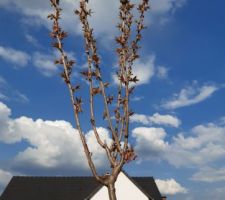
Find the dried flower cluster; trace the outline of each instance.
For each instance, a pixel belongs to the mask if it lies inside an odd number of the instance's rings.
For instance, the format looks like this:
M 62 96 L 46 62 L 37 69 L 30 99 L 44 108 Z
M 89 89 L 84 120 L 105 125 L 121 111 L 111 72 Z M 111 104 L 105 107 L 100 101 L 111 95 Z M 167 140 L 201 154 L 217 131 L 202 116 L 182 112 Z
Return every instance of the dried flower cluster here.
M 119 60 L 119 69 L 117 73 L 119 83 L 118 88 L 117 96 L 107 95 L 106 92 L 109 83 L 103 81 L 100 65 L 100 57 L 97 50 L 96 41 L 93 34 L 94 30 L 90 26 L 88 18 L 92 15 L 92 10 L 87 8 L 88 2 L 87 0 L 80 0 L 79 8 L 74 13 L 79 17 L 82 27 L 83 36 L 85 43 L 85 51 L 88 65 L 88 69 L 81 72 L 81 75 L 89 82 L 90 122 L 98 143 L 105 151 L 111 167 L 111 173 L 101 176 L 98 174 L 92 159 L 92 154 L 89 150 L 87 143 L 80 124 L 79 115 L 82 111 L 82 98 L 77 96 L 77 92 L 80 88 L 80 85 L 74 85 L 71 80 L 72 71 L 75 61 L 68 58 L 63 46 L 63 40 L 69 35 L 63 31 L 59 24 L 59 22 L 62 10 L 59 5 L 59 0 L 50 0 L 54 12 L 47 17 L 53 21 L 53 27 L 50 35 L 53 40 L 52 46 L 58 50 L 60 54 L 60 58 L 55 61 L 55 64 L 59 64 L 63 66 L 63 71 L 61 75 L 68 87 L 73 108 L 76 126 L 78 130 L 90 168 L 94 176 L 99 182 L 108 187 L 110 200 L 116 200 L 115 189 L 115 182 L 119 174 L 122 169 L 123 165 L 136 158 L 136 155 L 133 148 L 128 144 L 129 132 L 129 117 L 134 114 L 129 107 L 129 96 L 133 93 L 134 89 L 133 83 L 137 83 L 138 79 L 133 73 L 132 69 L 134 61 L 139 57 L 138 52 L 139 46 L 139 42 L 142 38 L 141 31 L 145 28 L 144 23 L 144 17 L 145 13 L 149 8 L 149 0 L 139 0 L 141 1 L 137 8 L 140 16 L 135 21 L 132 12 L 135 7 L 129 0 L 120 0 L 119 17 L 120 20 L 117 26 L 121 34 L 115 39 L 119 46 L 116 50 Z M 101 139 L 97 130 L 94 112 L 94 100 L 96 95 L 101 95 L 103 99 L 104 105 L 103 118 L 107 121 L 111 136 L 112 141 L 110 145 Z M 132 25 L 136 24 L 136 34 L 134 39 L 131 39 Z M 109 106 L 115 101 L 116 105 L 113 114 L 110 111 Z

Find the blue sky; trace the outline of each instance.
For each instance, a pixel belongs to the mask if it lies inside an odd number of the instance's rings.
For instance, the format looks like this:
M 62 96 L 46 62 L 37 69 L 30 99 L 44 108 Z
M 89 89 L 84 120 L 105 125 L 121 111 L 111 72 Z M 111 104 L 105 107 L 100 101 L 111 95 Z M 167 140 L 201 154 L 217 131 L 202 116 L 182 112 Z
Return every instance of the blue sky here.
M 225 39 L 224 9 L 225 4 L 223 0 L 210 1 L 197 0 L 152 0 L 151 11 L 146 17 L 148 28 L 144 33 L 142 44 L 141 59 L 135 64 L 134 71 L 140 79 L 135 92 L 131 99 L 131 105 L 136 114 L 132 117 L 130 131 L 132 137 L 131 141 L 135 147 L 138 155 L 138 160 L 124 167 L 130 175 L 141 176 L 154 176 L 162 193 L 168 195 L 168 199 L 182 199 L 186 200 L 209 199 L 222 200 L 225 194 L 225 111 L 224 107 L 225 97 Z M 89 173 L 77 133 L 74 129 L 73 117 L 67 91 L 65 86 L 59 75 L 61 69 L 52 63 L 57 54 L 50 46 L 49 30 L 50 24 L 46 18 L 51 8 L 46 0 L 35 1 L 25 0 L 1 0 L 0 5 L 0 137 L 0 191 L 5 187 L 12 175 L 76 175 Z M 113 74 L 116 70 L 117 60 L 113 49 L 115 45 L 113 39 L 117 33 L 115 28 L 118 2 L 107 0 L 90 0 L 90 5 L 94 12 L 91 23 L 95 29 L 105 79 L 111 83 L 110 87 L 108 92 L 115 92 L 116 84 L 113 78 Z M 86 62 L 83 50 L 83 42 L 78 21 L 72 11 L 77 5 L 77 1 L 69 0 L 63 3 L 64 12 L 62 21 L 64 29 L 69 32 L 70 36 L 65 44 L 68 54 L 78 61 L 73 78 L 81 83 L 83 90 L 87 89 L 86 82 L 80 79 L 79 74 Z M 88 110 L 82 114 L 81 119 L 88 143 L 94 153 L 95 162 L 101 172 L 104 168 L 105 162 L 103 154 L 95 143 L 95 139 L 87 122 Z M 100 121 L 98 125 L 102 137 L 108 140 L 108 133 L 101 120 L 101 113 L 96 116 Z M 96 108 L 101 111 L 101 103 L 97 102 Z M 87 98 L 87 93 L 81 92 L 82 97 Z

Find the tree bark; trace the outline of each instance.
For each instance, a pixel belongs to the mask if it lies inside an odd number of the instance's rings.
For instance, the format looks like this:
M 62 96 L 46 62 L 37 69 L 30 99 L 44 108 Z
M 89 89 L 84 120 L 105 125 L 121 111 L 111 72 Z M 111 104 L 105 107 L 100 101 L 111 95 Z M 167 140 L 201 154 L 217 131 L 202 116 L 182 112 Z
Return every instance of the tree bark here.
M 115 183 L 112 183 L 108 185 L 108 189 L 109 199 L 112 200 L 117 200 L 116 196 Z

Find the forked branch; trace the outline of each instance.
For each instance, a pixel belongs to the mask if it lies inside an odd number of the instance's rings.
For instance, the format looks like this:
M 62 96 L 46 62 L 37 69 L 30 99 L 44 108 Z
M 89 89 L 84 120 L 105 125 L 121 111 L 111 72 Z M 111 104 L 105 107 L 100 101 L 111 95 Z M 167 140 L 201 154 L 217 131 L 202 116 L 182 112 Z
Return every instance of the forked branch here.
M 64 49 L 63 40 L 69 35 L 63 31 L 59 24 L 62 9 L 59 7 L 59 0 L 50 0 L 54 12 L 47 17 L 53 22 L 52 32 L 49 34 L 53 40 L 52 46 L 57 49 L 60 54 L 60 58 L 55 61 L 55 64 L 59 64 L 63 66 L 63 71 L 61 75 L 65 82 L 68 88 L 72 105 L 76 127 L 79 133 L 88 163 L 93 174 L 97 181 L 108 187 L 110 200 L 116 200 L 115 189 L 115 182 L 124 165 L 130 161 L 135 159 L 136 157 L 135 151 L 129 143 L 129 118 L 134 113 L 130 109 L 129 104 L 130 96 L 134 90 L 134 84 L 139 80 L 133 73 L 133 69 L 134 61 L 139 58 L 138 51 L 140 49 L 139 44 L 142 37 L 141 33 L 144 28 L 144 19 L 145 13 L 149 8 L 149 0 L 139 0 L 141 1 L 137 8 L 139 14 L 138 18 L 134 21 L 133 10 L 136 6 L 128 0 L 120 0 L 119 19 L 118 28 L 121 34 L 116 39 L 116 41 L 119 46 L 116 50 L 118 56 L 119 68 L 117 72 L 118 82 L 118 87 L 114 114 L 110 113 L 110 106 L 113 105 L 114 97 L 110 95 L 107 95 L 106 90 L 109 86 L 109 82 L 104 82 L 100 66 L 100 57 L 97 50 L 96 40 L 94 36 L 94 32 L 89 23 L 89 17 L 91 17 L 92 11 L 88 7 L 88 0 L 80 0 L 79 5 L 79 9 L 75 10 L 75 14 L 79 16 L 79 19 L 82 25 L 82 29 L 85 46 L 85 51 L 88 65 L 88 69 L 81 72 L 81 73 L 89 83 L 90 123 L 94 132 L 97 141 L 103 150 L 104 149 L 111 167 L 111 173 L 99 176 L 93 161 L 92 155 L 87 144 L 85 136 L 82 130 L 79 118 L 80 113 L 83 111 L 82 107 L 83 101 L 81 97 L 78 97 L 77 93 L 81 85 L 72 83 L 72 74 L 74 67 L 75 61 L 69 59 Z M 100 137 L 96 124 L 96 120 L 94 107 L 95 103 L 94 101 L 96 95 L 101 95 L 103 99 L 103 104 L 104 110 L 103 117 L 106 121 L 111 134 L 111 138 L 112 142 L 110 146 L 104 141 Z M 135 35 L 132 40 L 132 26 L 136 23 Z

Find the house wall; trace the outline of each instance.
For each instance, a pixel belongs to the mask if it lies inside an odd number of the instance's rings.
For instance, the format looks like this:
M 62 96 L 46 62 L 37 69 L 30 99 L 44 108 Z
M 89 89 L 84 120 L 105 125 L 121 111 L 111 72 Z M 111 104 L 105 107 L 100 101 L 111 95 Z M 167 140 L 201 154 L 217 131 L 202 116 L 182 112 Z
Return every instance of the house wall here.
M 125 174 L 121 172 L 119 175 L 115 185 L 116 190 L 117 200 L 123 200 L 127 199 L 132 200 L 148 200 L 148 198 L 133 182 L 129 180 L 129 179 Z M 104 186 L 90 199 L 93 200 L 109 200 L 107 187 L 105 186 Z

